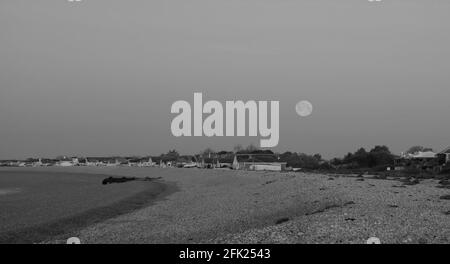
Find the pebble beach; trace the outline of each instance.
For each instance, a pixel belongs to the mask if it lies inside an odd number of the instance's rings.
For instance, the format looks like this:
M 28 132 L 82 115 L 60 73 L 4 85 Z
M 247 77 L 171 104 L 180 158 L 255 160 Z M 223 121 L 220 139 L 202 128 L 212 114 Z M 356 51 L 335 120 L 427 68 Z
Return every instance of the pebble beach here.
M 370 176 L 332 175 L 295 172 L 263 172 L 219 170 L 141 168 L 81 168 L 71 168 L 83 172 L 95 173 L 99 171 L 109 175 L 121 175 L 137 177 L 161 177 L 162 182 L 176 187 L 177 191 L 163 197 L 149 206 L 81 229 L 76 234 L 83 243 L 365 243 L 370 237 L 377 237 L 383 243 L 450 243 L 450 201 L 444 197 L 450 193 L 449 188 L 442 188 L 435 179 L 426 180 L 414 185 L 406 185 L 395 179 L 376 179 Z M 45 243 L 64 243 L 64 240 L 52 240 Z

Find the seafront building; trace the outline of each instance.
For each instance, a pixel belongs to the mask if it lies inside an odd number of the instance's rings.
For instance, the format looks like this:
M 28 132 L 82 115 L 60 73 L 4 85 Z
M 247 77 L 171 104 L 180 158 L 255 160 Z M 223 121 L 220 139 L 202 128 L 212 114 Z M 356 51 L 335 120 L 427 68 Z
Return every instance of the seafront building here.
M 232 164 L 232 168 L 238 170 L 245 170 L 266 171 L 285 171 L 287 162 L 282 162 L 273 154 L 250 153 L 248 154 L 236 154 Z

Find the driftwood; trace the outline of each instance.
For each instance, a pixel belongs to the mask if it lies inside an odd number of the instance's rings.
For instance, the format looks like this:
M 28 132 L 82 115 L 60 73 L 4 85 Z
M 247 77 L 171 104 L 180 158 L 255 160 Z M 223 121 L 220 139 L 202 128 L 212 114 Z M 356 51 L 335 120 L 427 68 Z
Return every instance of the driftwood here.
M 106 178 L 102 181 L 103 186 L 104 185 L 115 183 L 122 183 L 132 181 L 150 181 L 162 178 L 160 177 L 155 178 L 147 177 L 143 178 L 131 177 L 111 177 L 113 176 Z

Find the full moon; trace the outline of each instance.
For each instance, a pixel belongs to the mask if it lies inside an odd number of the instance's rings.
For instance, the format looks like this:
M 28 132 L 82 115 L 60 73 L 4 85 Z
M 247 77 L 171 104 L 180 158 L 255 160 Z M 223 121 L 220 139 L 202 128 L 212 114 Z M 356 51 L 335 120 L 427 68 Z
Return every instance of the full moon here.
M 312 104 L 308 101 L 300 101 L 296 104 L 295 109 L 296 111 L 299 116 L 304 117 L 311 115 L 313 108 Z

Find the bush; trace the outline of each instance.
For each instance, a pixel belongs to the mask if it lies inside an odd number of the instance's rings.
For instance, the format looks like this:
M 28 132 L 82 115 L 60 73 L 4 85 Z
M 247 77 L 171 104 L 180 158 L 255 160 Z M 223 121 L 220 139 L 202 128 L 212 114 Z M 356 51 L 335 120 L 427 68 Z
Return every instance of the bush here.
M 390 167 L 386 165 L 379 165 L 377 166 L 376 166 L 370 169 L 373 171 L 378 172 L 380 172 L 387 171 L 387 167 Z
M 326 162 L 323 163 L 319 165 L 319 169 L 322 170 L 328 171 L 335 170 L 335 168 L 330 164 Z
M 446 175 L 450 175 L 450 163 L 447 163 L 442 169 L 439 173 L 439 174 Z
M 414 167 L 406 167 L 408 168 L 404 168 L 406 169 L 402 171 L 404 174 L 413 175 L 417 175 L 422 173 L 422 170 L 419 169 Z
M 349 153 L 342 159 L 335 159 L 331 162 L 335 165 L 345 166 L 345 168 L 353 169 L 356 168 L 372 168 L 380 166 L 384 166 L 384 168 L 393 164 L 394 162 L 394 155 L 390 151 L 388 147 L 384 146 L 376 146 L 368 152 L 363 148 L 358 149 L 355 153 Z

